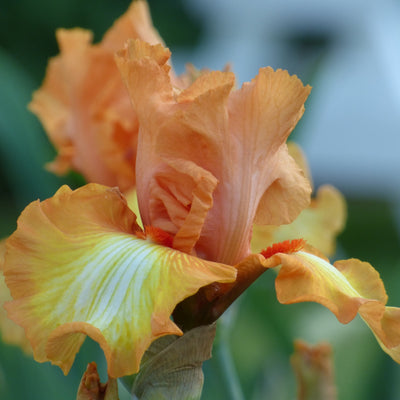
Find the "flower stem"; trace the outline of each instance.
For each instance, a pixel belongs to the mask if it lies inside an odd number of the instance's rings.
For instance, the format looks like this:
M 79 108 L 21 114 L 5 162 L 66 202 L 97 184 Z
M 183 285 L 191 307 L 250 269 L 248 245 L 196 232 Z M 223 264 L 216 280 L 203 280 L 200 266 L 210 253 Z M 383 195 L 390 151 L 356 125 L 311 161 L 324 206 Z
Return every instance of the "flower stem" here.
M 234 318 L 236 305 L 233 305 L 220 319 L 218 328 L 218 340 L 215 347 L 216 358 L 226 384 L 229 394 L 228 398 L 234 400 L 245 400 L 245 398 L 240 383 L 229 346 L 229 335 Z
M 236 371 L 234 367 L 232 358 L 228 347 L 225 343 L 221 342 L 218 347 L 216 353 L 220 367 L 225 379 L 226 385 L 229 391 L 228 398 L 234 400 L 243 400 L 245 399 L 240 385 Z

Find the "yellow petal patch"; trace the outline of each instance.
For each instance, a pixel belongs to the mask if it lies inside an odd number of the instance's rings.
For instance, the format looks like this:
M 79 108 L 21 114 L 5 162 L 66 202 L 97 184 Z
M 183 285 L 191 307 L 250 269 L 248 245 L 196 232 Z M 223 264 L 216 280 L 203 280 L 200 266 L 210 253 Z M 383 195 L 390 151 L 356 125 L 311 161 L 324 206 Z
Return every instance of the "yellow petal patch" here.
M 303 172 L 305 176 L 310 183 L 311 187 L 313 187 L 313 185 L 311 173 L 306 157 L 303 151 L 299 145 L 292 141 L 290 141 L 286 144 L 288 145 L 288 149 L 290 156 L 294 159 L 296 163 L 300 168 Z
M 275 282 L 278 300 L 284 304 L 289 304 L 310 301 L 319 303 L 331 310 L 342 324 L 350 322 L 358 313 L 372 330 L 382 348 L 398 362 L 400 362 L 400 308 L 386 307 L 387 295 L 378 273 L 369 263 L 354 259 L 338 261 L 332 265 L 327 261 L 315 255 L 303 251 L 299 251 L 291 254 L 278 253 L 263 261 L 264 266 L 269 268 L 281 265 L 278 275 Z
M 127 191 L 124 195 L 127 201 L 128 206 L 137 217 L 136 221 L 138 225 L 142 228 L 143 228 L 143 224 L 141 220 L 138 202 L 136 188 L 132 188 L 131 190 Z
M 319 188 L 317 192 L 316 197 L 312 199 L 310 206 L 302 211 L 298 217 L 290 224 L 278 226 L 264 225 L 255 225 L 253 229 L 253 235 L 251 244 L 253 253 L 258 253 L 264 248 L 274 243 L 299 238 L 304 238 L 311 245 L 319 250 L 324 254 L 329 256 L 334 253 L 336 245 L 336 236 L 343 230 L 346 218 L 346 206 L 345 201 L 341 193 L 336 189 L 329 185 L 324 185 Z
M 35 358 L 39 361 L 49 360 L 58 365 L 67 373 L 86 335 L 90 336 L 99 343 L 105 353 L 108 364 L 108 372 L 111 377 L 117 377 L 137 372 L 143 354 L 153 340 L 164 335 L 181 333 L 180 329 L 171 321 L 170 316 L 177 303 L 194 293 L 201 287 L 215 281 L 227 282 L 235 279 L 236 273 L 232 267 L 205 261 L 181 252 L 140 239 L 134 234 L 139 228 L 125 200 L 117 190 L 93 184 L 72 191 L 66 187 L 61 188 L 54 197 L 45 201 L 31 203 L 24 211 L 18 221 L 18 229 L 7 241 L 7 253 L 4 268 L 7 284 L 15 301 L 7 304 L 8 315 L 25 329 L 32 346 Z
M 343 230 L 346 219 L 346 206 L 345 199 L 339 191 L 330 185 L 324 185 L 319 188 L 315 197 L 311 199 L 309 207 L 304 209 L 294 221 L 288 224 L 280 225 L 254 225 L 251 246 L 253 253 L 259 253 L 265 248 L 273 244 L 293 239 L 302 238 L 306 240 L 308 244 L 318 249 L 324 254 L 329 256 L 334 253 L 336 245 L 336 237 Z M 306 158 L 300 147 L 292 142 L 288 142 L 288 150 L 290 155 L 301 169 L 312 185 L 312 179 Z

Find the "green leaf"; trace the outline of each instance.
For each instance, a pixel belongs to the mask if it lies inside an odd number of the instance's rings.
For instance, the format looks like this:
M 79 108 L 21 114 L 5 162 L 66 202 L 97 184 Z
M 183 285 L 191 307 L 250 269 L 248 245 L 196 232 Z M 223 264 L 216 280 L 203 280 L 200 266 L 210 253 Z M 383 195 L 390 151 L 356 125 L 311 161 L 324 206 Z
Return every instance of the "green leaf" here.
M 202 368 L 203 362 L 211 357 L 211 351 L 215 335 L 216 324 L 201 326 L 187 332 L 181 337 L 171 335 L 163 337 L 154 342 L 145 354 L 141 364 L 140 372 L 134 376 L 122 378 L 123 383 L 138 400 L 196 400 L 200 399 L 204 380 Z

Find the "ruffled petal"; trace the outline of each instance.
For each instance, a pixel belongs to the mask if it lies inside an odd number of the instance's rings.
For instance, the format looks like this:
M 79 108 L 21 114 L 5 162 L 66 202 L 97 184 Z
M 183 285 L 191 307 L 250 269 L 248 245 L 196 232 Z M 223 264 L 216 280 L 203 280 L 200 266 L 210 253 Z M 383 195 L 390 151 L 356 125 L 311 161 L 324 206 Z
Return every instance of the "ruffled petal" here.
M 329 185 L 324 185 L 319 188 L 315 197 L 311 201 L 310 206 L 302 211 L 298 217 L 290 224 L 277 226 L 265 225 L 255 225 L 253 228 L 253 234 L 251 244 L 253 253 L 258 253 L 264 248 L 278 242 L 295 239 L 300 237 L 305 239 L 308 243 L 319 250 L 324 254 L 330 256 L 334 253 L 336 246 L 336 236 L 343 230 L 346 218 L 346 204 L 343 195 L 335 188 Z
M 65 30 L 61 29 L 57 31 L 57 39 L 60 49 L 60 55 L 50 60 L 42 87 L 35 92 L 29 107 L 40 119 L 50 139 L 59 153 L 57 159 L 48 165 L 49 170 L 59 174 L 64 174 L 71 168 L 84 175 L 87 181 L 120 186 L 123 190 L 133 185 L 135 181 L 134 173 L 137 133 L 137 120 L 135 114 L 131 109 L 129 99 L 115 64 L 113 52 L 98 45 L 91 45 L 92 36 L 91 32 L 80 29 Z
M 28 340 L 25 335 L 24 329 L 17 325 L 11 320 L 7 316 L 4 306 L 5 302 L 9 301 L 12 299 L 8 288 L 5 283 L 3 273 L 3 269 L 4 259 L 6 248 L 5 243 L 5 239 L 0 240 L 0 334 L 3 342 L 9 344 L 18 346 L 27 354 L 31 354 L 32 350 Z
M 153 340 L 161 336 L 182 333 L 169 317 L 177 303 L 196 292 L 199 288 L 215 281 L 227 282 L 235 279 L 236 271 L 231 267 L 202 260 L 172 249 L 158 245 L 150 240 L 143 240 L 134 234 L 140 229 L 135 220 L 135 216 L 118 190 L 92 184 L 73 191 L 64 186 L 51 198 L 42 202 L 37 201 L 30 204 L 21 215 L 16 232 L 7 240 L 7 252 L 4 269 L 7 284 L 14 300 L 7 304 L 8 316 L 24 328 L 33 348 L 35 358 L 39 361 L 51 361 L 67 373 L 86 335 L 98 342 L 104 351 L 108 364 L 108 372 L 111 377 L 117 377 L 137 372 L 143 354 Z
M 296 251 L 290 254 L 280 253 L 272 255 L 263 261 L 264 266 L 269 268 L 281 265 L 278 275 L 275 282 L 278 300 L 284 304 L 290 304 L 309 301 L 320 303 L 333 312 L 341 323 L 348 323 L 358 314 L 363 318 L 376 337 L 383 350 L 393 357 L 395 361 L 400 362 L 399 354 L 400 342 L 400 308 L 386 307 L 387 295 L 378 273 L 369 263 L 354 259 L 338 261 L 332 265 L 326 260 L 305 251 Z M 271 252 L 261 252 L 266 255 Z
M 295 239 L 300 237 L 306 240 L 308 244 L 318 249 L 324 254 L 329 256 L 334 253 L 336 245 L 336 237 L 343 230 L 346 219 L 346 206 L 345 199 L 339 191 L 330 185 L 324 185 L 319 188 L 315 197 L 312 198 L 309 207 L 303 210 L 295 220 L 291 224 L 277 225 L 254 225 L 251 246 L 253 253 L 259 253 L 265 248 L 279 242 Z M 306 158 L 300 147 L 293 142 L 289 142 L 288 147 L 289 153 L 296 163 L 301 168 L 312 187 L 312 179 Z
M 170 53 L 160 45 L 151 46 L 137 40 L 128 42 L 128 48 L 118 54 L 117 61 L 139 119 L 140 125 L 137 166 L 139 205 L 145 226 L 157 224 L 175 235 L 182 227 L 187 219 L 196 216 L 196 223 L 185 224 L 193 228 L 193 232 L 185 231 L 185 237 L 193 241 L 201 232 L 195 247 L 196 253 L 204 258 L 233 265 L 251 253 L 249 246 L 252 226 L 254 218 L 262 224 L 287 223 L 293 220 L 301 210 L 308 205 L 311 190 L 309 183 L 288 153 L 285 141 L 304 111 L 304 103 L 310 91 L 310 87 L 304 87 L 298 78 L 291 76 L 285 71 L 274 71 L 270 68 L 261 69 L 258 76 L 239 90 L 235 90 L 235 78 L 231 72 L 205 72 L 183 91 L 176 88 L 171 80 L 167 63 Z M 182 179 L 180 172 L 171 170 L 172 163 L 190 166 L 191 171 L 197 170 L 196 175 L 207 181 L 207 197 L 212 196 L 212 208 L 209 200 L 197 202 L 193 182 L 193 176 L 184 171 L 186 178 Z M 169 185 L 166 189 L 160 176 L 169 176 Z M 187 243 L 181 248 L 186 250 L 194 244 Z M 219 183 L 213 190 L 211 180 Z M 179 185 L 180 190 L 172 189 Z
M 148 4 L 147 1 L 141 0 L 134 0 L 124 15 L 117 19 L 113 25 L 105 34 L 101 44 L 113 52 L 120 50 L 128 39 L 139 38 L 144 41 L 151 44 L 164 43 L 162 39 L 153 25 Z
M 398 339 L 398 333 L 400 330 L 400 309 L 395 307 L 387 307 L 376 306 L 377 310 L 375 313 L 372 308 L 368 311 L 363 310 L 362 317 L 371 329 L 382 349 L 398 363 L 400 364 L 400 345 Z
M 143 1 L 134 1 L 126 12 L 106 33 L 101 43 L 93 45 L 91 32 L 81 29 L 57 30 L 57 39 L 61 53 L 50 60 L 42 87 L 34 93 L 30 108 L 39 118 L 58 153 L 57 159 L 47 165 L 50 170 L 58 174 L 63 174 L 72 169 L 82 174 L 87 181 L 113 186 L 119 186 L 124 192 L 135 185 L 135 167 L 138 127 L 138 122 L 114 59 L 114 53 L 121 48 L 129 38 L 140 38 L 154 44 L 163 42 L 152 24 L 147 3 Z
M 262 198 L 256 202 L 257 210 L 254 222 L 261 224 L 279 224 L 291 222 L 309 203 L 311 189 L 309 183 L 288 152 L 286 140 L 304 113 L 304 104 L 311 90 L 311 86 L 304 86 L 297 76 L 290 76 L 287 71 L 279 70 L 275 71 L 270 67 L 260 69 L 259 74 L 250 82 L 243 85 L 241 89 L 235 92 L 232 96 L 229 110 L 231 115 L 231 130 L 241 141 L 244 147 L 240 154 L 244 157 L 243 165 L 252 165 L 252 176 L 260 176 L 261 192 L 257 195 Z
M 137 164 L 137 189 L 140 211 L 144 224 L 157 226 L 175 235 L 174 248 L 190 253 L 199 238 L 207 213 L 214 203 L 212 195 L 218 181 L 211 173 L 189 157 L 183 155 L 187 142 L 182 142 L 178 136 L 180 131 L 176 129 L 176 111 L 173 89 L 169 75 L 170 69 L 167 63 L 170 56 L 169 51 L 161 46 L 153 46 L 137 40 L 131 41 L 126 51 L 120 53 L 117 61 L 131 96 L 134 107 L 137 111 L 140 123 L 139 148 Z M 173 131 L 178 135 L 171 141 Z M 193 148 L 197 145 L 194 140 Z M 177 148 L 181 148 L 180 154 Z

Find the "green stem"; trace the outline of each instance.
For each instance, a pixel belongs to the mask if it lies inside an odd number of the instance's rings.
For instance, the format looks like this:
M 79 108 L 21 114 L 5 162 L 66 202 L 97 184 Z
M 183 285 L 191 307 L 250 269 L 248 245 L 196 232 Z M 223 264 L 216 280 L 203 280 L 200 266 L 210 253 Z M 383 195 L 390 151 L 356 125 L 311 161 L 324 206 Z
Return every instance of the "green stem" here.
M 229 394 L 228 398 L 234 400 L 245 400 L 238 378 L 228 346 L 222 341 L 217 348 L 217 356 L 226 384 L 227 389 L 228 387 Z
M 220 319 L 218 329 L 218 339 L 217 345 L 215 348 L 216 357 L 224 378 L 229 394 L 228 398 L 234 400 L 246 400 L 243 393 L 229 346 L 229 336 L 236 312 L 235 313 L 236 304 L 229 308 L 229 309 Z

